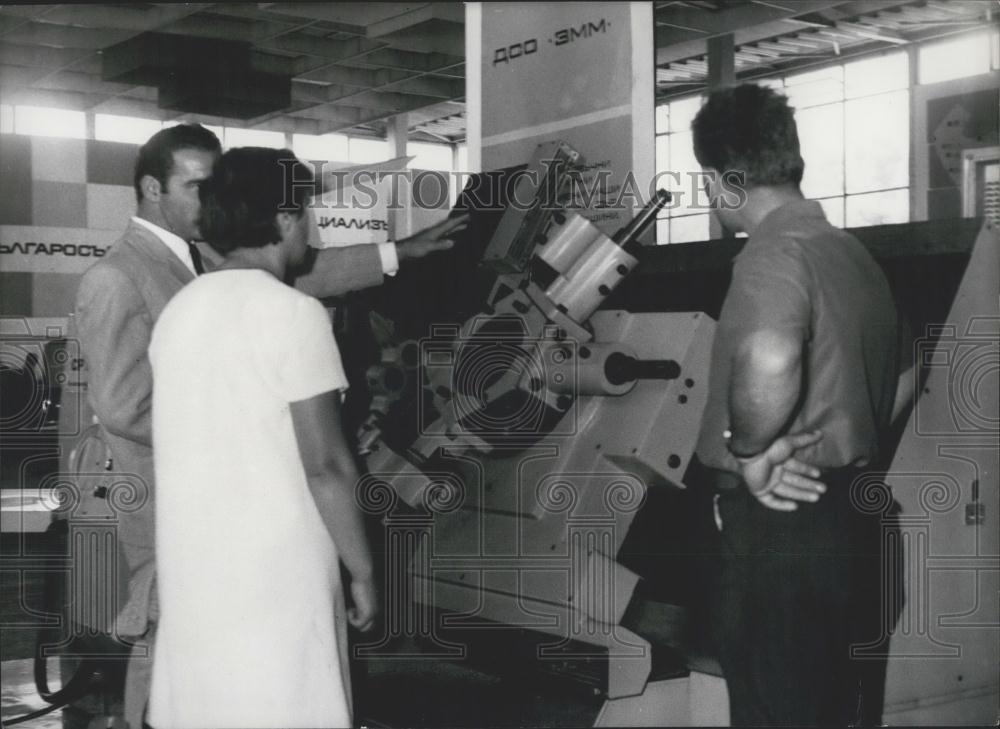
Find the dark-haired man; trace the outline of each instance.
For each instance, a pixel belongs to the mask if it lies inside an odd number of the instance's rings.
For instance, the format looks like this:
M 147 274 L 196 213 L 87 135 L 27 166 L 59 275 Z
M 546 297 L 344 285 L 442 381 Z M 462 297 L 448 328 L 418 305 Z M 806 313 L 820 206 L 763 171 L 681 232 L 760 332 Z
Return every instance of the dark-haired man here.
M 713 348 L 708 400 L 697 449 L 699 460 L 714 470 L 722 545 L 716 639 L 729 692 L 733 725 L 845 725 L 855 720 L 860 700 L 856 670 L 848 651 L 860 635 L 853 630 L 878 608 L 879 592 L 855 602 L 863 586 L 860 563 L 879 559 L 878 525 L 865 518 L 852 502 L 852 485 L 859 473 L 882 466 L 882 444 L 895 408 L 899 355 L 896 308 L 881 269 L 858 240 L 828 223 L 818 202 L 804 200 L 799 185 L 804 170 L 793 113 L 785 98 L 765 87 L 745 85 L 712 92 L 692 123 L 695 155 L 708 176 L 707 190 L 716 214 L 725 227 L 750 234 L 748 242 L 734 261 L 732 280 L 719 320 Z M 796 457 L 820 469 L 821 489 L 775 487 L 774 471 L 786 468 L 772 450 L 783 434 L 820 431 L 822 438 L 800 449 Z M 735 173 L 742 177 L 745 198 L 730 195 Z
M 165 305 L 183 287 L 212 263 L 202 260 L 199 249 L 190 241 L 197 240 L 200 209 L 199 188 L 209 177 L 222 148 L 214 134 L 201 126 L 182 124 L 156 132 L 140 149 L 134 177 L 138 209 L 125 232 L 102 259 L 84 273 L 77 294 L 74 324 L 87 369 L 88 399 L 110 454 L 109 468 L 135 481 L 139 503 L 119 513 L 118 540 L 127 570 L 127 596 L 116 620 L 106 616 L 88 616 L 94 628 L 136 640 L 127 673 L 125 692 L 125 719 L 133 729 L 139 729 L 148 694 L 151 662 L 148 654 L 154 638 L 157 614 L 154 585 L 153 492 L 153 458 L 151 434 L 152 380 L 147 352 L 151 331 Z M 296 287 L 315 296 L 332 296 L 382 283 L 383 274 L 393 274 L 400 260 L 416 258 L 450 247 L 449 236 L 465 225 L 462 217 L 432 227 L 398 243 L 326 249 L 317 255 L 311 273 L 296 280 Z

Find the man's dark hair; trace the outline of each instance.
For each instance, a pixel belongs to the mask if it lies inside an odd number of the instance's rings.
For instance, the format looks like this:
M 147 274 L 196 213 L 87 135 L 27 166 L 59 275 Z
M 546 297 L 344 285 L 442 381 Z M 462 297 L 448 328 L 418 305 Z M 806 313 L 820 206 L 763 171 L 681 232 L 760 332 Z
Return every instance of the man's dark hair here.
M 214 154 L 221 153 L 221 144 L 215 134 L 200 124 L 180 124 L 161 130 L 148 139 L 140 148 L 134 171 L 134 184 L 137 200 L 141 201 L 143 197 L 140 184 L 143 177 L 149 175 L 157 179 L 164 188 L 172 171 L 174 162 L 173 156 L 174 152 L 186 149 L 203 150 Z
M 212 175 L 200 188 L 201 210 L 200 230 L 205 240 L 223 255 L 237 248 L 262 247 L 280 240 L 274 218 L 280 211 L 301 215 L 315 191 L 313 172 L 289 150 L 252 147 L 230 149 L 219 158 L 214 167 Z
M 731 170 L 745 173 L 745 186 L 750 187 L 759 186 L 798 185 L 802 179 L 804 163 L 801 157 L 794 114 L 785 97 L 767 87 L 746 84 L 712 92 L 692 123 L 695 157 L 702 166 L 714 168 L 721 174 Z

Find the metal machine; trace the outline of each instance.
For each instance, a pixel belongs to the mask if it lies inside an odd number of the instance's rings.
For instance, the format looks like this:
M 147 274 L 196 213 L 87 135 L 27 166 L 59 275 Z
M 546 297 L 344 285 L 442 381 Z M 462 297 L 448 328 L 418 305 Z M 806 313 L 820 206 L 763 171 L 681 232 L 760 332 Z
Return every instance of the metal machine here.
M 433 326 L 428 337 L 389 348 L 367 377 L 374 392 L 373 408 L 358 437 L 370 472 L 357 493 L 361 503 L 386 516 L 392 550 L 407 550 L 392 557 L 408 565 L 408 574 L 389 574 L 389 622 L 398 633 L 413 609 L 448 613 L 443 623 L 427 616 L 415 631 L 443 657 L 464 657 L 478 638 L 530 634 L 526 670 L 565 677 L 606 700 L 594 723 L 621 723 L 620 703 L 645 695 L 654 655 L 649 642 L 621 624 L 640 577 L 616 559 L 635 516 L 651 489 L 679 489 L 697 438 L 714 324 L 712 318 L 696 312 L 671 314 L 597 310 L 635 268 L 638 238 L 671 197 L 662 189 L 630 223 L 610 237 L 579 214 L 564 209 L 568 179 L 583 160 L 564 143 L 540 146 L 531 164 L 518 177 L 508 206 L 482 258 L 497 276 L 482 310 L 457 326 Z M 400 523 L 391 516 L 396 498 L 425 515 L 424 521 Z M 689 718 L 677 701 L 650 714 L 660 723 L 673 711 L 679 724 Z M 672 693 L 687 692 L 686 675 L 670 687 Z M 361 649 L 361 655 L 377 655 L 386 642 Z
M 697 548 L 662 546 L 687 540 L 683 520 L 703 511 L 674 508 L 697 495 L 688 468 L 703 408 L 711 340 L 739 240 L 639 249 L 633 243 L 657 202 L 612 238 L 564 207 L 566 179 L 583 160 L 564 144 L 542 146 L 527 168 L 520 168 L 480 260 L 495 277 L 480 311 L 388 348 L 367 376 L 375 398 L 359 437 L 371 473 L 358 487 L 359 502 L 385 525 L 387 611 L 384 635 L 356 649 L 358 659 L 374 658 L 361 685 L 360 717 L 387 724 L 532 726 L 725 725 L 729 706 L 718 667 L 698 644 L 699 608 L 656 591 L 678 579 L 671 565 L 640 569 L 641 557 L 672 548 L 697 582 Z M 882 266 L 909 328 L 917 377 L 917 406 L 893 435 L 896 455 L 887 481 L 894 491 L 867 506 L 883 513 L 886 542 L 884 585 L 905 594 L 902 616 L 874 645 L 857 647 L 871 663 L 888 723 L 978 723 L 995 712 L 996 684 L 997 425 L 998 241 L 990 226 L 968 219 L 852 229 Z M 386 696 L 395 696 L 406 712 L 393 716 Z
M 725 725 L 729 714 L 724 681 L 699 642 L 700 605 L 674 583 L 699 582 L 696 514 L 706 513 L 688 469 L 705 400 L 711 340 L 739 239 L 641 249 L 635 243 L 666 199 L 661 193 L 626 227 L 611 237 L 565 207 L 581 157 L 564 143 L 543 146 L 529 165 L 508 172 L 509 186 L 489 203 L 482 250 L 483 292 L 464 296 L 455 316 L 423 316 L 437 326 L 413 326 L 385 346 L 366 374 L 371 401 L 357 438 L 369 472 L 356 489 L 360 506 L 381 520 L 386 613 L 382 634 L 355 640 L 357 716 L 361 724 L 420 726 Z M 867 505 L 885 516 L 887 561 L 886 585 L 901 586 L 905 599 L 888 655 L 883 719 L 890 724 L 981 724 L 995 715 L 1000 644 L 997 639 L 998 387 L 1000 247 L 995 230 L 978 220 L 944 220 L 851 230 L 880 263 L 909 326 L 917 378 L 917 405 L 896 433 L 890 497 Z M 4 498 L 5 550 L 15 568 L 94 582 L 63 611 L 33 604 L 20 584 L 21 622 L 46 614 L 37 667 L 39 693 L 53 705 L 120 680 L 128 645 L 77 646 L 76 639 L 96 636 L 90 625 L 115 614 L 123 581 L 113 539 L 119 513 L 134 506 L 94 434 L 72 349 L 62 359 L 61 470 L 30 487 L 40 502 L 61 494 L 55 518 L 70 521 L 43 553 L 22 549 L 22 535 L 7 529 L 8 506 L 17 506 L 18 532 L 45 528 L 48 522 L 23 519 L 28 491 Z M 45 681 L 45 655 L 87 662 L 63 691 L 52 694 Z M 428 295 L 413 267 L 384 294 L 405 308 L 395 284 Z M 860 646 L 885 672 L 886 646 Z M 111 712 L 91 695 L 83 708 L 92 714 Z

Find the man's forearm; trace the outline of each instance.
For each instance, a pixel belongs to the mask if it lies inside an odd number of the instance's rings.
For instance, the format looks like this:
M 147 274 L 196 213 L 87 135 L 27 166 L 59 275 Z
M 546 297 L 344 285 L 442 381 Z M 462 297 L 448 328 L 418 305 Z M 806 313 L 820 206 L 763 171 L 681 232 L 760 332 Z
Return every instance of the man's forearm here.
M 912 366 L 899 376 L 891 418 L 891 422 L 895 423 L 911 404 L 913 400 L 915 389 L 915 368 Z
M 294 287 L 304 293 L 320 298 L 343 295 L 349 292 L 380 285 L 383 280 L 383 268 L 377 246 L 368 244 L 325 249 L 318 251 L 311 270 L 294 280 Z
M 801 345 L 791 338 L 771 333 L 754 336 L 738 353 L 734 359 L 729 396 L 729 407 L 732 438 L 729 446 L 734 453 L 744 455 L 757 454 L 766 449 L 779 435 L 788 421 L 798 400 L 801 386 Z

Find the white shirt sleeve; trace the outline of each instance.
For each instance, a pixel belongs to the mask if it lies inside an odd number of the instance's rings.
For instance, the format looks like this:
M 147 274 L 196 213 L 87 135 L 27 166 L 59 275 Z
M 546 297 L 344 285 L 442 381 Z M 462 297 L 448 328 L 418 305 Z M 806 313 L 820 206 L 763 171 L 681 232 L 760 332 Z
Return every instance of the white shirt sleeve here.
M 377 243 L 383 272 L 386 276 L 393 276 L 399 271 L 399 262 L 395 242 Z
M 289 402 L 304 400 L 326 392 L 347 389 L 348 383 L 327 312 L 318 300 L 303 296 L 296 304 L 286 324 L 287 328 L 277 366 L 278 371 L 276 381 L 281 396 Z

